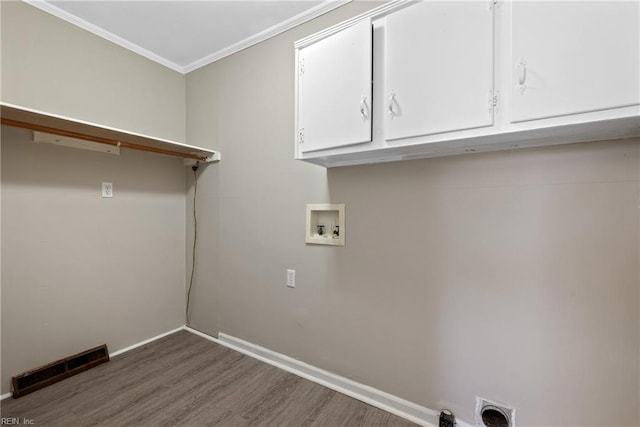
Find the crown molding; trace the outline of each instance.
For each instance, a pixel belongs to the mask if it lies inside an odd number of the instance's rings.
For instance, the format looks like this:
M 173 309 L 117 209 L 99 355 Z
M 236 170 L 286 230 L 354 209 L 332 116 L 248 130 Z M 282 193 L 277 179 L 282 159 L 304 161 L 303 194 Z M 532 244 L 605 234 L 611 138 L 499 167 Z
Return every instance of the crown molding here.
M 185 74 L 184 67 L 183 67 L 171 61 L 121 37 L 74 15 L 44 0 L 21 0 L 26 3 L 80 28 L 85 30 L 144 57 L 180 73 Z
M 310 9 L 271 27 L 258 33 L 202 58 L 184 67 L 184 72 L 188 73 L 202 67 L 212 63 L 278 35 L 286 31 L 318 17 L 352 1 L 353 0 L 328 0 Z
M 204 57 L 185 66 L 180 65 L 106 30 L 74 15 L 44 0 L 21 0 L 26 3 L 65 21 L 157 63 L 182 74 L 186 74 L 197 69 L 210 64 L 275 36 L 333 10 L 348 3 L 353 0 L 328 0 L 310 9 L 258 33 Z

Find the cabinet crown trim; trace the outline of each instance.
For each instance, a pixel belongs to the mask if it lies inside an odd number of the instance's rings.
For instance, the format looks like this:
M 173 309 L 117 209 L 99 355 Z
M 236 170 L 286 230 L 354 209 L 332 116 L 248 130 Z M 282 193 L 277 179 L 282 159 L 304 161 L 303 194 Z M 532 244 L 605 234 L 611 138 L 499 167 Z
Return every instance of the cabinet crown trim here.
M 297 49 L 303 48 L 354 25 L 363 20 L 368 19 L 380 18 L 390 13 L 415 3 L 415 0 L 393 0 L 361 14 L 320 31 L 294 42 L 294 48 Z

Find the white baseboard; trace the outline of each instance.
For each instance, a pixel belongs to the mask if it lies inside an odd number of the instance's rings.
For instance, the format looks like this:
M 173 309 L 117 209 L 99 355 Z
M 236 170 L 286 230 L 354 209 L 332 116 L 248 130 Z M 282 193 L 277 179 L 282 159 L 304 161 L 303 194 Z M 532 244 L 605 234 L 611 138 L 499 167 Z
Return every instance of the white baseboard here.
M 349 396 L 423 426 L 434 427 L 438 425 L 439 412 L 422 406 L 385 392 L 324 370 L 282 354 L 226 334 L 220 332 L 217 339 L 188 327 L 184 329 L 199 336 L 250 356 L 269 364 Z M 458 427 L 472 427 L 472 425 L 456 419 Z
M 414 403 L 401 398 L 330 372 L 282 354 L 226 334 L 220 332 L 218 339 L 186 326 L 178 328 L 110 353 L 110 358 L 124 353 L 179 331 L 184 330 L 267 363 L 294 374 L 361 401 L 423 426 L 428 427 L 437 427 L 439 412 Z M 462 427 L 473 427 L 473 425 L 460 420 L 456 420 L 456 425 Z M 10 397 L 12 393 L 0 394 L 0 401 Z
M 147 344 L 157 340 L 164 337 L 180 331 L 185 329 L 185 325 L 175 329 L 159 335 L 153 337 L 116 351 L 108 353 L 110 358 L 111 358 L 139 347 Z

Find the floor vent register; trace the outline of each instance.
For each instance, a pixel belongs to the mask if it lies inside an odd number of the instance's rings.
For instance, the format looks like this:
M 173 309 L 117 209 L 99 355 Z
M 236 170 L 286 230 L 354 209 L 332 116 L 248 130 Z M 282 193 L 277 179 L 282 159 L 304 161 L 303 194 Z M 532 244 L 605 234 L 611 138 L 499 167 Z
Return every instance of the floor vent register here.
M 105 362 L 109 361 L 109 355 L 106 344 L 99 346 L 31 370 L 12 377 L 13 397 L 18 398 L 35 391 L 94 367 Z

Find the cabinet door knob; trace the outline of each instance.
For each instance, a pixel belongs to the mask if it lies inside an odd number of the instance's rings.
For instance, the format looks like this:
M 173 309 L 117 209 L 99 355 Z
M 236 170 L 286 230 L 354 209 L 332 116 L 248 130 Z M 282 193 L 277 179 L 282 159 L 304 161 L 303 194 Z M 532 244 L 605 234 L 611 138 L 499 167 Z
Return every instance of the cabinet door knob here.
M 526 65 L 527 65 L 524 59 L 522 58 L 521 57 L 517 65 L 518 77 L 518 86 L 521 92 L 522 93 L 523 93 L 526 87 L 526 80 L 527 74 Z
M 364 98 L 363 96 L 360 102 L 360 113 L 363 121 L 366 121 L 368 117 L 368 107 L 366 101 L 367 101 L 367 97 L 365 96 Z
M 396 102 L 395 98 L 396 96 L 395 92 L 392 91 L 388 99 L 388 110 L 390 119 L 392 119 L 396 116 L 396 112 L 394 110 L 394 105 Z

